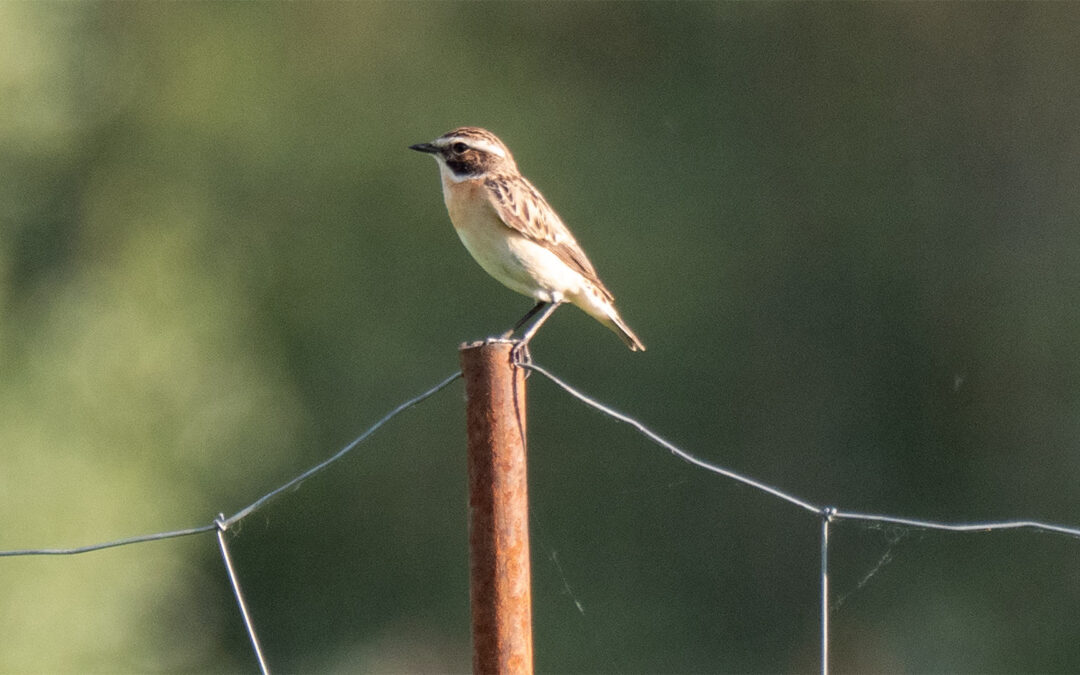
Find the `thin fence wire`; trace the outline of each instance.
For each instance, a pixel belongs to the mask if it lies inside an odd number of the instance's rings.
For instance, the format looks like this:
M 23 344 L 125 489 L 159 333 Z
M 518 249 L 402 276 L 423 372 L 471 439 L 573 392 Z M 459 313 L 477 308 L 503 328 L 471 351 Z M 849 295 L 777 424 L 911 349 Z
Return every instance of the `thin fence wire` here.
M 395 416 L 440 392 L 461 376 L 459 370 L 428 390 L 400 404 L 336 453 L 262 496 L 228 518 L 220 513 L 211 524 L 190 528 L 137 536 L 90 545 L 67 548 L 46 548 L 0 551 L 0 557 L 71 555 L 153 541 L 157 541 L 216 531 L 220 551 L 227 576 L 234 593 L 244 626 L 250 641 L 261 672 L 265 675 L 270 671 L 246 603 L 224 533 L 232 525 L 249 516 L 283 493 L 296 488 L 304 481 L 321 472 L 342 458 Z
M 264 675 L 268 675 L 269 669 L 258 638 L 239 582 L 225 536 L 227 525 L 223 514 L 220 514 L 215 522 L 218 542 L 226 572 L 240 610 L 243 622 L 261 671 Z
M 1080 527 L 1074 527 L 1027 520 L 1017 520 L 965 523 L 952 523 L 864 513 L 842 510 L 832 506 L 817 505 L 774 487 L 725 468 L 705 461 L 676 446 L 648 428 L 641 422 L 617 411 L 579 391 L 542 367 L 532 364 L 520 364 L 525 368 L 539 373 L 582 402 L 613 418 L 626 423 L 654 442 L 685 461 L 706 470 L 740 482 L 814 513 L 827 520 L 852 520 L 873 521 L 916 528 L 966 532 L 988 531 L 1026 528 L 1069 535 L 1080 539 Z
M 580 401 L 617 420 L 626 423 L 648 438 L 684 461 L 703 469 L 740 482 L 808 511 L 818 514 L 821 528 L 820 541 L 820 665 L 823 675 L 829 673 L 829 621 L 828 540 L 830 523 L 839 519 L 879 522 L 909 527 L 957 532 L 985 532 L 1026 528 L 1080 538 L 1080 528 L 1026 520 L 967 523 L 953 523 L 844 511 L 832 506 L 819 506 L 772 486 L 703 460 L 676 446 L 648 428 L 642 423 L 584 394 L 543 368 L 531 363 L 522 363 L 521 366 L 542 375 Z
M 303 482 L 332 465 L 368 438 L 382 426 L 403 411 L 418 404 L 434 395 L 462 376 L 459 370 L 430 389 L 402 403 L 393 409 L 359 436 L 329 458 L 315 465 L 287 482 L 265 494 L 227 518 L 220 517 L 210 524 L 184 529 L 130 537 L 101 543 L 69 548 L 43 548 L 0 551 L 0 557 L 56 555 L 72 555 L 151 541 L 156 541 L 181 537 L 209 532 L 228 527 L 252 514 L 283 493 L 296 488 Z
M 829 667 L 829 596 L 828 573 L 830 523 L 839 520 L 873 522 L 914 528 L 958 532 L 987 532 L 1016 529 L 1029 529 L 1065 535 L 1080 539 L 1080 528 L 1029 520 L 1015 520 L 963 523 L 935 521 L 843 510 L 833 506 L 818 505 L 771 485 L 702 459 L 680 448 L 650 429 L 643 423 L 583 393 L 541 366 L 528 362 L 517 365 L 541 375 L 584 404 L 630 426 L 654 443 L 684 461 L 699 468 L 743 484 L 817 515 L 820 522 L 820 648 L 821 672 L 827 674 Z M 215 532 L 224 566 L 261 672 L 269 674 L 269 668 L 248 609 L 228 547 L 226 533 L 229 527 L 264 507 L 269 502 L 331 466 L 402 412 L 432 397 L 462 376 L 459 370 L 422 393 L 399 404 L 360 435 L 333 455 L 265 494 L 227 518 L 221 513 L 209 524 L 190 528 L 129 537 L 95 544 L 66 548 L 43 548 L 0 551 L 0 557 L 74 555 L 118 547 Z

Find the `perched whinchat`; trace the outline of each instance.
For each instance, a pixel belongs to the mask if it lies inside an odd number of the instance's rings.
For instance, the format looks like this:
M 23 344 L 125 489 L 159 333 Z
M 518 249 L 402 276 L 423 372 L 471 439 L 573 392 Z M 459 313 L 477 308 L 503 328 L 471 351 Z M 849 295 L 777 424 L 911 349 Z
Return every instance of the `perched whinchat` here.
M 509 150 L 494 134 L 481 128 L 463 127 L 449 132 L 431 142 L 412 145 L 411 149 L 433 155 L 440 167 L 444 198 L 453 226 L 466 248 L 485 271 L 511 289 L 536 300 L 537 304 L 503 337 L 508 338 L 538 312 L 544 311 L 522 336 L 521 343 L 526 345 L 540 326 L 560 304 L 569 301 L 613 331 L 634 351 L 643 351 L 645 347 L 619 315 L 614 305 L 614 298 L 598 277 L 592 265 L 564 223 L 535 187 L 521 175 Z

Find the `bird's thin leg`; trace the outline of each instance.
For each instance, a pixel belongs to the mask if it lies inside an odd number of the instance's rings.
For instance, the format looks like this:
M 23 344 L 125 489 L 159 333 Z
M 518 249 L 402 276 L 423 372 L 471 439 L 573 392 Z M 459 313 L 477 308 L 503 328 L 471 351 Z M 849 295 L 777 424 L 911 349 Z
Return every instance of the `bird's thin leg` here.
M 512 358 L 515 363 L 527 363 L 531 362 L 531 358 L 528 348 L 528 344 L 538 329 L 562 303 L 560 300 L 552 303 L 545 308 L 543 312 L 524 333 L 518 343 L 512 350 Z M 538 310 L 539 306 L 533 309 Z
M 562 301 L 557 301 L 550 304 L 525 332 L 522 336 L 521 342 L 527 344 L 540 327 L 562 303 Z
M 523 325 L 546 305 L 549 304 L 545 301 L 538 301 L 536 305 L 525 314 L 511 329 L 500 336 L 502 339 L 506 339 L 513 335 L 513 333 L 520 329 Z

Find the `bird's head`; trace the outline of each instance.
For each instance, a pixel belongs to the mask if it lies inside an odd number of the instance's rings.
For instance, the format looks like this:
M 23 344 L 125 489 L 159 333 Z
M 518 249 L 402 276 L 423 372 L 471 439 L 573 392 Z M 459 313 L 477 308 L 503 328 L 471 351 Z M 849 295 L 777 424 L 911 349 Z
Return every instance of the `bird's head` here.
M 498 137 L 484 129 L 476 127 L 461 127 L 448 132 L 428 143 L 421 143 L 410 146 L 410 149 L 430 154 L 434 157 L 450 178 L 457 182 L 477 178 L 486 174 L 513 171 L 517 170 L 516 164 L 510 152 Z

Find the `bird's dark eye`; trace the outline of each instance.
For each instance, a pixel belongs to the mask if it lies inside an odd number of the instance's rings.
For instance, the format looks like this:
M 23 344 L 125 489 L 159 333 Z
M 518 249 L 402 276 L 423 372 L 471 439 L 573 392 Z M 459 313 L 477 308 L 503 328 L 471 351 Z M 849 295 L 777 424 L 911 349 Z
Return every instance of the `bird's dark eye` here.
M 452 145 L 452 149 L 456 154 L 461 154 L 468 150 L 468 146 L 462 142 L 457 142 Z

